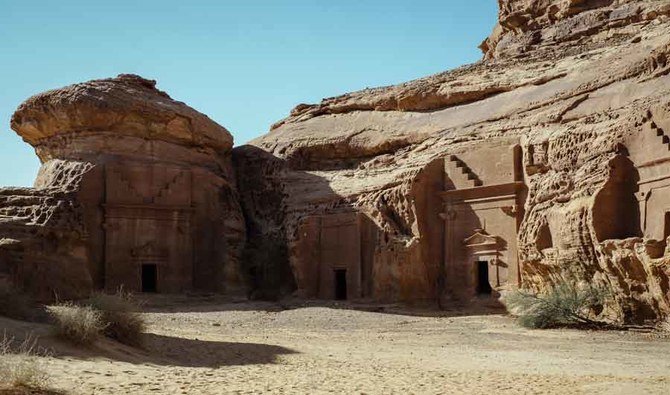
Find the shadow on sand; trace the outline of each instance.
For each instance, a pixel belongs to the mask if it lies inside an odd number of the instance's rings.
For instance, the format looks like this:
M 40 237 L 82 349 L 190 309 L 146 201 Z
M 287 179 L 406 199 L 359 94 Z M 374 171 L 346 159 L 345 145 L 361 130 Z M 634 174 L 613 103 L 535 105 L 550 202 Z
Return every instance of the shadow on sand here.
M 145 333 L 143 337 L 143 345 L 141 349 L 127 346 L 108 339 L 101 339 L 94 346 L 84 349 L 59 342 L 51 345 L 52 355 L 59 357 L 70 357 L 80 359 L 88 359 L 103 358 L 111 360 L 135 364 L 152 364 L 162 366 L 197 367 L 216 368 L 226 366 L 265 364 L 275 364 L 279 355 L 293 354 L 297 352 L 277 345 L 199 340 Z
M 66 392 L 56 390 L 46 389 L 36 389 L 24 388 L 20 387 L 18 388 L 0 388 L 0 395 L 66 395 Z
M 506 310 L 497 300 L 474 300 L 467 304 L 459 304 L 447 305 L 440 308 L 435 304 L 425 305 L 408 305 L 399 303 L 383 304 L 385 303 L 345 302 L 326 300 L 303 300 L 283 301 L 278 303 L 284 310 L 288 310 L 313 307 L 319 307 L 332 309 L 362 311 L 384 314 L 404 316 L 423 317 L 446 317 L 506 314 Z
M 250 311 L 277 312 L 297 309 L 318 307 L 342 310 L 364 311 L 385 314 L 409 316 L 441 317 L 506 314 L 505 309 L 497 299 L 489 297 L 475 298 L 464 304 L 447 304 L 439 308 L 436 303 L 431 304 L 413 305 L 398 303 L 382 303 L 371 301 L 343 301 L 293 298 L 289 297 L 278 301 L 252 301 L 245 299 L 233 299 L 221 296 L 172 295 L 168 296 L 142 295 L 144 312 L 151 313 L 178 313 L 209 312 Z
M 259 311 L 274 312 L 283 310 L 281 303 L 269 301 L 251 301 L 245 298 L 233 298 L 221 295 L 176 295 L 154 294 L 135 294 L 142 306 L 142 311 L 146 313 L 184 313 L 199 312 L 203 313 L 208 312 L 243 311 Z
M 293 354 L 297 352 L 281 346 L 255 343 L 245 343 L 209 341 L 171 337 L 154 334 L 144 334 L 144 340 L 143 350 L 155 358 L 168 360 L 171 365 L 190 367 L 215 367 L 239 365 L 271 364 L 276 363 L 279 355 Z
M 38 340 L 39 351 L 43 351 L 52 357 L 64 357 L 83 360 L 104 359 L 135 364 L 152 364 L 161 366 L 206 367 L 213 368 L 227 366 L 277 363 L 279 355 L 297 354 L 297 351 L 276 345 L 257 343 L 244 343 L 194 339 L 150 333 L 142 333 L 142 348 L 131 347 L 103 337 L 90 346 L 84 347 L 61 340 L 53 335 L 53 327 L 47 324 L 19 321 L 0 317 L 0 337 L 5 336 L 15 339 L 19 343 L 27 338 Z M 7 390 L 0 385 L 0 395 Z

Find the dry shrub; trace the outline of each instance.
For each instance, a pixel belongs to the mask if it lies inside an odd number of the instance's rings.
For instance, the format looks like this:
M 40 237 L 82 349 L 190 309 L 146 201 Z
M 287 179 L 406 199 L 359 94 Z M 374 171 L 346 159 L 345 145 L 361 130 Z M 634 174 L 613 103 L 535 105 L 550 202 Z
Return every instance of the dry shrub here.
M 121 287 L 115 295 L 111 295 L 99 292 L 94 294 L 89 300 L 87 304 L 101 313 L 102 322 L 105 324 L 104 335 L 125 344 L 136 346 L 141 345 L 142 333 L 146 326 L 144 319 L 140 313 L 141 306 L 130 292 L 125 292 Z
M 508 292 L 504 298 L 504 303 L 507 309 L 511 314 L 516 316 L 519 324 L 528 328 L 548 328 L 566 326 L 580 326 L 599 327 L 605 325 L 604 323 L 590 318 L 590 314 L 593 310 L 601 308 L 608 294 L 604 289 L 590 287 L 584 288 L 579 288 L 573 284 L 567 282 L 555 286 L 542 293 L 534 293 L 523 290 L 516 290 Z
M 56 335 L 64 339 L 80 345 L 88 345 L 93 343 L 102 333 L 106 327 L 102 319 L 102 313 L 90 306 L 80 306 L 68 302 L 62 304 L 47 306 L 46 310 L 52 318 L 55 324 Z
M 47 356 L 45 352 L 38 351 L 36 340 L 29 335 L 23 342 L 17 342 L 10 338 L 5 334 L 0 340 L 0 387 L 19 388 L 27 389 L 41 393 L 48 393 L 48 388 L 49 376 L 42 363 L 41 357 Z
M 661 330 L 665 331 L 666 332 L 670 332 L 670 316 L 668 316 L 661 324 L 660 326 Z
M 27 320 L 31 319 L 33 315 L 33 310 L 32 303 L 29 297 L 17 289 L 10 283 L 0 279 L 0 315 L 14 319 Z

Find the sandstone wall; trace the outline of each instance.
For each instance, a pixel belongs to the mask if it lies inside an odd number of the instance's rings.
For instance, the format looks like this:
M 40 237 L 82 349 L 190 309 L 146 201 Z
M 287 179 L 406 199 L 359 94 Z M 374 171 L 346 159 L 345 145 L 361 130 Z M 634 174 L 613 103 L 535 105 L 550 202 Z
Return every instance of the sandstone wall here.
M 0 278 L 14 282 L 40 300 L 50 300 L 56 298 L 74 298 L 86 296 L 93 286 L 93 280 L 87 268 L 87 258 L 85 241 L 86 233 L 83 224 L 81 207 L 71 192 L 59 190 L 38 190 L 27 188 L 1 188 L 0 193 Z
M 131 291 L 183 292 L 191 290 L 240 292 L 245 287 L 238 268 L 245 237 L 244 222 L 239 204 L 231 157 L 232 137 L 225 129 L 194 110 L 155 88 L 155 82 L 130 75 L 122 75 L 117 78 L 93 81 L 43 93 L 29 99 L 18 108 L 12 119 L 12 128 L 34 147 L 42 162 L 32 193 L 41 195 L 66 194 L 76 212 L 66 218 L 82 231 L 70 241 L 53 241 L 65 254 L 76 255 L 77 263 L 68 258 L 54 267 L 66 276 L 87 274 L 88 284 L 81 289 L 104 288 L 112 291 L 122 286 Z M 25 282 L 27 268 L 34 258 L 23 255 L 15 265 L 14 275 L 21 282 Z
M 668 175 L 667 110 L 670 99 L 670 67 L 668 63 L 670 3 L 664 1 L 501 1 L 500 23 L 482 47 L 486 59 L 473 65 L 395 86 L 369 89 L 323 100 L 319 105 L 298 105 L 289 117 L 275 124 L 269 133 L 241 149 L 240 163 L 253 162 L 255 167 L 274 170 L 246 173 L 241 188 L 243 196 L 281 189 L 281 216 L 262 209 L 261 202 L 245 214 L 259 227 L 252 239 L 263 240 L 263 235 L 280 228 L 299 293 L 307 296 L 334 297 L 328 285 L 315 290 L 316 273 L 328 244 L 319 237 L 339 238 L 322 227 L 344 213 L 373 224 L 366 248 L 357 236 L 347 254 L 357 251 L 356 274 L 371 266 L 369 293 L 360 293 L 361 298 L 416 302 L 466 303 L 483 299 L 481 280 L 492 285 L 491 299 L 509 285 L 541 289 L 562 281 L 602 285 L 614 291 L 615 299 L 602 313 L 616 320 L 641 321 L 668 315 L 668 257 L 665 249 Z M 640 252 L 650 245 L 658 246 L 651 255 Z M 362 233 L 352 228 L 342 232 Z
M 47 298 L 55 292 L 84 293 L 94 287 L 143 289 L 145 265 L 157 267 L 160 292 L 180 292 L 191 289 L 233 292 L 246 286 L 251 298 L 275 298 L 292 293 L 298 296 L 451 305 L 494 302 L 507 288 L 522 287 L 541 290 L 563 281 L 609 288 L 613 297 L 599 314 L 618 321 L 641 322 L 670 315 L 670 247 L 670 2 L 663 0 L 500 0 L 500 21 L 482 47 L 485 59 L 474 64 L 399 85 L 359 91 L 295 107 L 289 117 L 274 124 L 268 134 L 231 151 L 232 137 L 224 128 L 155 88 L 155 82 L 129 75 L 79 84 L 37 95 L 18 108 L 11 125 L 35 149 L 43 164 L 33 189 L 0 190 L 0 273 Z

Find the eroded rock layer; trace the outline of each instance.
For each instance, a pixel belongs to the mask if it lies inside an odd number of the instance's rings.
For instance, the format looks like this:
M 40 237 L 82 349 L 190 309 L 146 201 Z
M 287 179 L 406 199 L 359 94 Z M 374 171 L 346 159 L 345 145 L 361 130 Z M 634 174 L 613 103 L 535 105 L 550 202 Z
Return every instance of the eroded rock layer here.
M 0 228 L 11 240 L 1 246 L 12 257 L 2 263 L 2 270 L 28 289 L 33 277 L 58 271 L 61 281 L 41 281 L 62 295 L 76 289 L 83 295 L 92 288 L 105 288 L 112 291 L 122 286 L 130 291 L 181 292 L 192 290 L 234 291 L 242 286 L 238 265 L 245 237 L 244 222 L 238 200 L 231 160 L 232 137 L 228 131 L 203 115 L 155 88 L 155 82 L 132 75 L 122 75 L 116 78 L 92 81 L 42 93 L 29 99 L 20 106 L 12 118 L 12 128 L 34 147 L 42 163 L 34 188 L 19 191 L 5 190 L 0 210 L 7 220 Z M 15 232 L 12 223 L 22 220 L 21 232 Z
M 268 134 L 234 150 L 247 222 L 256 226 L 250 242 L 262 245 L 268 239 L 285 241 L 287 260 L 300 296 L 461 303 L 490 298 L 508 286 L 541 289 L 563 281 L 607 287 L 616 298 L 601 314 L 622 321 L 645 321 L 670 314 L 670 253 L 666 247 L 670 228 L 670 1 L 634 1 L 500 0 L 500 22 L 482 46 L 486 59 L 473 65 L 395 86 L 365 90 L 327 99 L 316 105 L 298 105 L 289 117 L 275 124 Z

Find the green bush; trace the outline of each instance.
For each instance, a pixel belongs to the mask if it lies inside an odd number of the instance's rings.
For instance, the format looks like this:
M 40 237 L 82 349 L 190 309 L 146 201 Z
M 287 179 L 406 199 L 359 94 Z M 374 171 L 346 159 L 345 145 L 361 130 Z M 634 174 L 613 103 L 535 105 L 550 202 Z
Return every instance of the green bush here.
M 100 312 L 102 321 L 105 325 L 103 332 L 104 335 L 125 344 L 136 346 L 141 345 L 142 333 L 146 326 L 144 319 L 140 313 L 141 307 L 132 294 L 124 291 L 121 288 L 115 295 L 109 295 L 101 292 L 93 294 L 86 304 Z
M 548 328 L 564 326 L 601 326 L 605 323 L 590 318 L 590 312 L 603 306 L 607 294 L 603 289 L 589 287 L 581 289 L 570 283 L 561 283 L 542 293 L 534 293 L 523 290 L 514 290 L 506 294 L 503 301 L 507 309 L 511 314 L 516 316 L 519 324 L 528 328 Z
M 13 339 L 4 335 L 0 340 L 0 387 L 19 388 L 23 388 L 42 393 L 48 392 L 47 388 L 49 380 L 49 376 L 42 364 L 40 357 L 47 356 L 43 353 L 38 352 L 36 340 L 29 336 L 22 342 L 17 344 Z
M 46 310 L 52 318 L 55 324 L 56 333 L 59 337 L 79 345 L 88 345 L 93 343 L 102 334 L 106 327 L 102 319 L 102 313 L 90 306 L 81 306 L 68 302 L 62 304 L 47 306 Z

